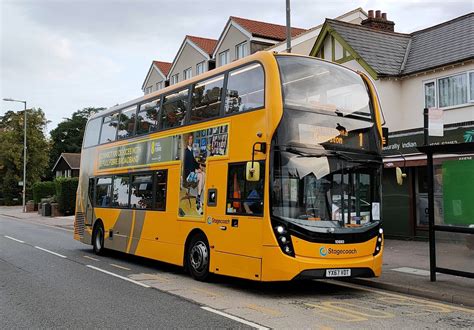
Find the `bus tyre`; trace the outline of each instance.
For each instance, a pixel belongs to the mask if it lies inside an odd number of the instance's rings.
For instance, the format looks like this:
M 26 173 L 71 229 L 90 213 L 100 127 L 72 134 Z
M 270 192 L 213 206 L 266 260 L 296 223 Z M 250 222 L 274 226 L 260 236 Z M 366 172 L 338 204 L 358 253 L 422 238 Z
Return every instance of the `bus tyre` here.
M 207 239 L 205 235 L 200 233 L 193 236 L 188 246 L 187 255 L 187 266 L 192 277 L 199 281 L 205 281 L 210 276 L 209 269 L 210 254 L 209 245 Z
M 95 254 L 99 255 L 103 254 L 104 250 L 104 230 L 102 224 L 98 223 L 94 228 L 92 239 L 93 250 Z

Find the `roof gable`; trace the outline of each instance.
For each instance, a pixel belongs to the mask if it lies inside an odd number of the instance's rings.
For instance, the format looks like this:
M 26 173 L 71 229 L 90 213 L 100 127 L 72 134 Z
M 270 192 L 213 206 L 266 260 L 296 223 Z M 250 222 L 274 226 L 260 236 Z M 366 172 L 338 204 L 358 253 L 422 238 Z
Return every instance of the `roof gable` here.
M 406 75 L 474 58 L 474 38 L 472 38 L 472 28 L 474 24 L 474 13 L 470 13 L 444 23 L 422 30 L 406 34 L 376 30 L 366 27 L 333 20 L 327 18 L 322 30 L 311 52 L 311 56 L 316 56 L 323 44 L 325 38 L 329 35 L 334 36 L 349 51 L 353 51 L 351 55 L 369 71 L 373 71 L 372 76 L 377 77 Z
M 155 60 L 151 64 L 142 86 L 142 88 L 143 92 L 148 81 L 149 80 L 153 69 L 157 70 L 157 71 L 166 81 L 172 63 L 168 62 L 157 61 Z
M 68 165 L 71 169 L 79 169 L 80 167 L 81 157 L 81 153 L 61 153 L 60 157 L 58 159 L 54 165 L 52 169 L 53 172 L 62 158 Z
M 198 37 L 194 36 L 186 35 L 175 57 L 169 70 L 168 75 L 172 72 L 185 47 L 187 44 L 194 48 L 200 53 L 209 61 L 212 57 L 212 53 L 217 43 L 217 40 L 213 39 Z

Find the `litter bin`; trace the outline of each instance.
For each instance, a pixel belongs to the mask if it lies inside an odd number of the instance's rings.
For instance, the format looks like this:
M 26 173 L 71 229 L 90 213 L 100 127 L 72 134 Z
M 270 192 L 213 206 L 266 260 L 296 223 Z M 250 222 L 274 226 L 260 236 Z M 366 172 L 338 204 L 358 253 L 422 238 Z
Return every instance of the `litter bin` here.
M 51 204 L 49 203 L 43 203 L 42 207 L 42 211 L 41 215 L 44 216 L 51 216 Z

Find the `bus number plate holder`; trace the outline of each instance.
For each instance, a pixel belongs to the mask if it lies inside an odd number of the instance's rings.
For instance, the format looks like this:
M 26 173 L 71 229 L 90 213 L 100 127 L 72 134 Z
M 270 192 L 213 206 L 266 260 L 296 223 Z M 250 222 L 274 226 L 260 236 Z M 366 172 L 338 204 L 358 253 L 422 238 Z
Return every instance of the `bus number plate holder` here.
M 326 277 L 347 277 L 351 276 L 351 269 L 326 269 Z

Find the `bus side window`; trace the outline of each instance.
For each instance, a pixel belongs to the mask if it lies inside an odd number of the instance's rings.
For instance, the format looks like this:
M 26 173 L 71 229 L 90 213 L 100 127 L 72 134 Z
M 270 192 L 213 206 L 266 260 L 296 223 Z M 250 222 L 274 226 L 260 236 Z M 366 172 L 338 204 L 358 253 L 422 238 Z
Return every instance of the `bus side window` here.
M 84 137 L 84 141 L 83 146 L 85 148 L 97 145 L 99 141 L 100 128 L 102 119 L 102 117 L 101 117 L 90 120 L 89 122 L 88 122 Z
M 161 119 L 163 129 L 180 126 L 184 125 L 184 122 L 186 117 L 186 113 L 188 106 L 188 88 L 182 90 L 166 96 L 164 99 L 162 109 L 162 121 Z
M 119 122 L 117 135 L 117 139 L 122 139 L 127 138 L 133 136 L 134 132 L 136 115 L 137 106 L 135 105 L 121 111 L 119 117 Z
M 89 200 L 91 203 L 92 206 L 94 204 L 94 200 L 95 182 L 95 178 L 89 178 L 88 195 Z
M 228 168 L 227 191 L 226 212 L 228 214 L 253 215 L 262 216 L 263 214 L 264 188 L 264 162 L 260 161 L 260 181 L 246 181 L 246 163 L 230 164 Z
M 193 86 L 192 93 L 191 118 L 191 122 L 196 122 L 219 116 L 220 112 L 222 90 L 224 82 L 224 75 L 219 75 L 221 76 L 211 78 L 205 81 L 197 83 Z
M 103 118 L 103 122 L 101 131 L 100 140 L 100 144 L 104 143 L 111 142 L 116 140 L 116 136 L 118 123 L 118 114 L 116 113 L 107 116 Z
M 230 114 L 260 108 L 264 106 L 264 74 L 262 66 L 259 64 L 252 64 L 229 72 L 227 86 L 226 90 L 225 111 L 226 114 Z
M 110 177 L 103 177 L 97 179 L 96 187 L 95 206 L 98 207 L 106 207 L 110 206 L 111 199 L 112 193 L 112 178 Z
M 158 130 L 158 116 L 160 108 L 160 99 L 158 99 L 147 103 L 140 106 L 137 118 L 137 124 L 136 133 L 137 135 L 144 134 Z
M 156 176 L 155 183 L 156 187 L 155 200 L 155 204 L 154 209 L 161 211 L 165 211 L 166 209 L 166 204 L 167 182 L 167 170 L 160 170 L 156 172 Z

